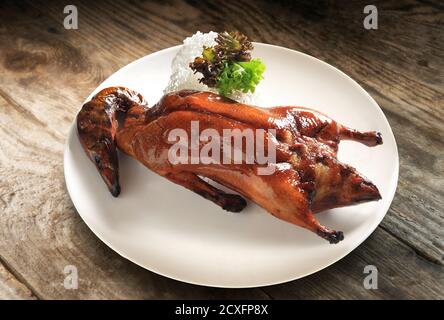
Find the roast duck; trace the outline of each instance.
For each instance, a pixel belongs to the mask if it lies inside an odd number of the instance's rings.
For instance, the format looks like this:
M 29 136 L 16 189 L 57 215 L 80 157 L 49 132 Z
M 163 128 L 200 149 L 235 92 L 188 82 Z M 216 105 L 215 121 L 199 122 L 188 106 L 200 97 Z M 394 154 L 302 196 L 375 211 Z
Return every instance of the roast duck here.
M 244 198 L 248 198 L 276 217 L 314 232 L 331 243 L 336 243 L 344 239 L 343 232 L 330 229 L 324 226 L 315 218 L 314 213 L 333 208 L 382 199 L 375 185 L 360 174 L 352 167 L 337 160 L 337 151 L 340 140 L 353 140 L 372 147 L 383 143 L 379 132 L 362 132 L 343 126 L 323 114 L 307 108 L 288 106 L 265 108 L 242 104 L 210 92 L 184 90 L 164 95 L 158 103 L 150 108 L 140 94 L 123 87 L 111 87 L 102 90 L 83 106 L 77 117 L 77 124 L 79 139 L 87 155 L 95 165 L 112 195 L 116 198 L 120 193 L 118 156 L 117 149 L 134 158 L 159 175 L 200 195 L 226 210 L 234 212 L 240 212 L 247 204 Z M 199 131 L 210 127 L 221 133 L 226 128 L 275 130 L 274 140 L 276 151 L 275 171 L 269 175 L 258 174 L 259 164 L 216 164 L 170 163 L 167 154 L 172 142 L 168 140 L 168 132 L 179 127 L 189 133 L 191 121 L 199 121 Z M 238 193 L 227 193 L 208 183 L 208 178 Z

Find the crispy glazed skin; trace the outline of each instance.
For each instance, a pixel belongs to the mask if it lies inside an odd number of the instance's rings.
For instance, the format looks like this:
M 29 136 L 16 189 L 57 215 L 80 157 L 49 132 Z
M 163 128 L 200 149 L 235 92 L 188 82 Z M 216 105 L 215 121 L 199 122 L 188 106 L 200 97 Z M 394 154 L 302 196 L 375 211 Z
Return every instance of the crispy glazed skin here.
M 310 230 L 332 243 L 337 243 L 343 239 L 343 232 L 328 229 L 317 221 L 313 213 L 328 209 L 381 199 L 376 186 L 358 173 L 355 169 L 338 161 L 336 157 L 340 140 L 354 140 L 369 146 L 382 144 L 381 134 L 374 132 L 360 132 L 341 125 L 324 115 L 309 109 L 297 107 L 278 107 L 267 109 L 242 104 L 211 93 L 185 90 L 165 95 L 155 106 L 149 109 L 141 95 L 122 87 L 112 87 L 102 90 L 84 105 L 77 118 L 77 124 L 80 141 L 89 158 L 93 161 L 113 196 L 118 196 L 120 192 L 118 169 L 117 148 L 136 159 L 158 174 L 201 195 L 227 210 L 237 212 L 242 210 L 246 204 L 244 197 L 253 201 L 278 218 Z M 276 136 L 273 140 L 277 150 L 277 156 L 274 173 L 270 175 L 258 175 L 258 168 L 263 166 L 256 164 L 171 164 L 168 160 L 168 151 L 172 144 L 167 138 L 170 130 L 180 128 L 190 134 L 192 121 L 199 121 L 200 131 L 209 128 L 214 129 L 222 135 L 222 129 L 276 129 Z M 208 184 L 200 177 L 206 177 L 228 187 L 242 195 L 228 194 Z

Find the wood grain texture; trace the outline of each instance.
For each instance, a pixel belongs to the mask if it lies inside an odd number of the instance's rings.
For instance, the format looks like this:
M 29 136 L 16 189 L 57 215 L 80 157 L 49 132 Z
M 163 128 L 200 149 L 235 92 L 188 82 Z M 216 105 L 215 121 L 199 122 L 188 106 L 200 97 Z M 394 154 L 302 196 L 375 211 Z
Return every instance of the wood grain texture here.
M 22 283 L 12 274 L 0 263 L 0 300 L 32 300 L 36 299 L 36 298 L 26 285 Z
M 79 9 L 79 30 L 63 29 L 63 4 L 56 1 L 7 1 L 0 4 L 0 256 L 24 288 L 18 295 L 24 298 L 117 298 L 121 299 L 164 298 L 444 298 L 443 266 L 444 262 L 444 127 L 442 123 L 444 94 L 444 11 L 439 1 L 378 1 L 379 30 L 366 31 L 362 26 L 364 2 L 302 1 L 256 2 L 242 1 L 207 2 L 195 1 L 137 1 L 131 2 L 71 1 Z M 82 102 L 101 81 L 126 64 L 149 53 L 180 43 L 182 39 L 198 30 L 206 31 L 241 30 L 254 40 L 289 47 L 317 57 L 337 67 L 359 82 L 379 103 L 393 128 L 400 154 L 400 177 L 397 194 L 388 214 L 374 235 L 345 259 L 312 276 L 285 284 L 257 289 L 233 290 L 207 288 L 185 284 L 156 275 L 132 264 L 109 249 L 92 234 L 77 214 L 66 191 L 63 176 L 63 145 L 70 126 Z M 367 264 L 377 265 L 380 275 L 379 290 L 366 290 L 363 286 L 363 267 Z M 80 281 L 78 290 L 66 290 L 63 286 L 65 265 L 77 265 Z M 8 274 L 2 275 L 0 266 L 0 297 L 7 296 L 11 286 Z
M 351 254 L 342 260 L 322 271 L 308 277 L 285 284 L 263 288 L 269 295 L 276 299 L 394 299 L 444 299 L 444 274 L 441 268 L 437 268 L 435 264 L 417 255 L 413 249 L 391 236 L 379 227 L 368 240 Z M 374 265 L 378 271 L 378 290 L 365 289 L 363 283 L 366 276 L 363 272 L 366 265 Z

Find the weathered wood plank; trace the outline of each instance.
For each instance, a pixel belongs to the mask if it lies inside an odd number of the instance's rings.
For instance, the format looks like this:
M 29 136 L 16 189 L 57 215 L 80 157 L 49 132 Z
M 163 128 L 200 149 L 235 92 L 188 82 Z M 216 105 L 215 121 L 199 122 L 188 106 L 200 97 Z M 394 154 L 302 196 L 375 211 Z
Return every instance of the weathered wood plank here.
M 444 261 L 444 179 L 442 175 L 444 171 L 444 140 L 437 139 L 432 132 L 423 130 L 423 128 L 410 119 L 389 110 L 385 110 L 394 128 L 399 128 L 400 132 L 396 136 L 400 158 L 400 176 L 398 186 L 398 191 L 391 207 L 381 226 L 388 231 L 414 248 L 417 252 L 433 262 L 443 265 Z M 381 105 L 391 104 L 384 98 L 376 93 L 374 95 Z
M 314 276 L 285 285 L 263 289 L 272 297 L 297 298 L 319 297 L 406 298 L 442 296 L 443 232 L 444 132 L 442 122 L 444 41 L 443 12 L 437 5 L 410 0 L 401 5 L 396 1 L 378 2 L 380 30 L 366 32 L 362 27 L 364 1 L 356 1 L 345 4 L 283 1 L 278 3 L 237 1 L 211 2 L 139 2 L 128 5 L 118 1 L 105 5 L 99 1 L 73 1 L 79 8 L 79 30 L 65 30 L 62 25 L 64 4 L 57 2 L 1 2 L 0 7 L 0 97 L 0 209 L 0 253 L 32 286 L 44 298 L 209 298 L 238 297 L 267 298 L 263 292 L 256 290 L 218 290 L 187 285 L 152 274 L 122 259 L 96 239 L 77 215 L 65 190 L 62 169 L 62 147 L 70 124 L 83 99 L 108 75 L 138 57 L 178 43 L 186 36 L 197 31 L 239 29 L 254 39 L 300 50 L 329 62 L 352 76 L 369 91 L 385 111 L 397 139 L 401 158 L 400 181 L 396 198 L 382 225 L 387 232 L 380 230 L 361 247 L 343 261 Z M 362 265 L 371 261 L 380 268 L 383 288 L 376 292 L 361 289 Z M 64 290 L 63 285 L 63 267 L 69 264 L 78 266 L 80 279 L 79 290 Z M 421 283 L 412 285 L 408 278 L 413 270 L 420 274 Z M 437 264 L 432 264 L 417 257 L 400 242 L 410 246 L 421 256 Z M 405 268 L 404 276 L 397 273 L 399 263 Z
M 435 264 L 419 256 L 408 246 L 390 236 L 379 227 L 365 242 L 350 255 L 323 271 L 299 280 L 286 284 L 262 288 L 272 297 L 278 299 L 287 299 L 291 298 L 302 299 L 444 299 L 444 267 Z M 367 289 L 364 286 L 364 280 L 368 273 L 364 275 L 364 267 L 368 265 L 374 265 L 378 270 L 377 290 Z
M 32 300 L 36 299 L 36 298 L 28 287 L 16 278 L 0 263 L 0 300 Z

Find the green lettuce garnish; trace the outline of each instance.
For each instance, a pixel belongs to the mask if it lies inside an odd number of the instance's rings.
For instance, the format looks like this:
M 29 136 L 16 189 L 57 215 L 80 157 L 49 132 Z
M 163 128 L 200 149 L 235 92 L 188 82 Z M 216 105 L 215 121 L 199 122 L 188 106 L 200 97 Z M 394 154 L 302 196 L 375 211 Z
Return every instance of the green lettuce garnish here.
M 237 62 L 225 61 L 224 67 L 217 80 L 216 87 L 221 95 L 227 96 L 232 94 L 235 91 L 241 91 L 245 93 L 249 92 L 254 92 L 256 87 L 263 78 L 263 73 L 265 70 L 265 64 L 259 59 L 253 59 L 246 62 Z
M 254 92 L 256 87 L 263 78 L 263 73 L 265 70 L 265 64 L 259 59 L 251 59 L 251 52 L 253 46 L 246 36 L 238 32 L 224 32 L 218 34 L 215 40 L 217 45 L 203 48 L 202 56 L 197 57 L 190 63 L 190 67 L 195 73 L 199 72 L 203 76 L 198 80 L 209 87 L 216 88 L 221 95 L 227 96 L 237 91 L 244 92 Z

